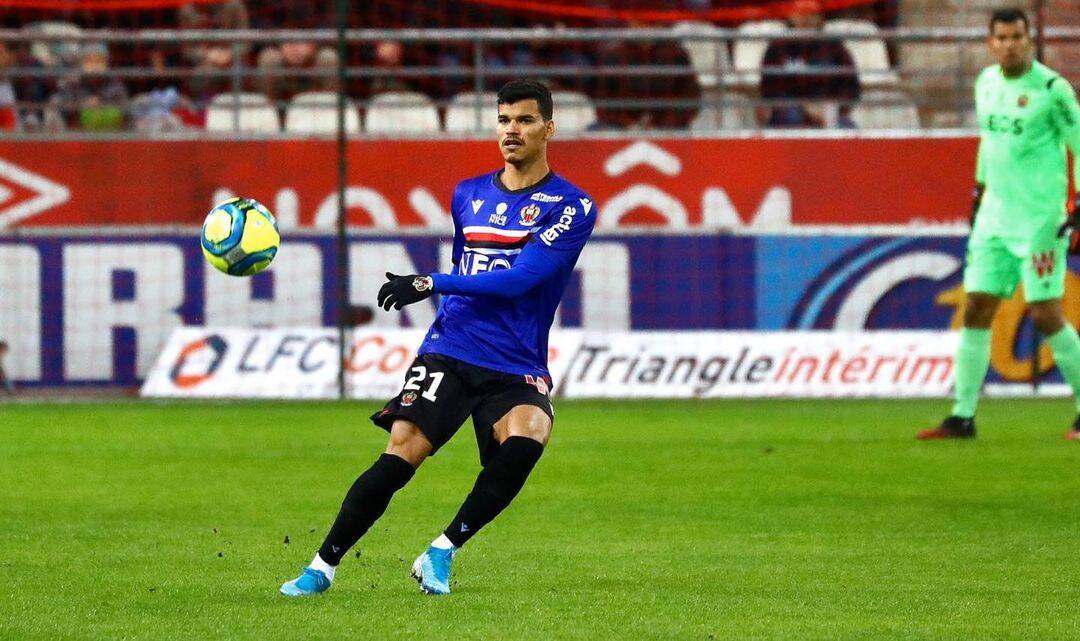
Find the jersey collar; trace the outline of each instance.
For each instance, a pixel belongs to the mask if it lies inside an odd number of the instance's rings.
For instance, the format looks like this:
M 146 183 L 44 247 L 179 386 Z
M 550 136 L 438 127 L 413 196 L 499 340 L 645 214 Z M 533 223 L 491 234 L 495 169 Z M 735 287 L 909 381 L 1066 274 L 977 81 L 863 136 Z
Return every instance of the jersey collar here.
M 507 194 L 516 195 L 531 192 L 537 190 L 552 179 L 556 174 L 551 170 L 538 182 L 520 189 L 514 190 L 509 189 L 502 183 L 501 178 L 504 170 L 500 169 L 492 175 L 492 182 L 495 187 Z

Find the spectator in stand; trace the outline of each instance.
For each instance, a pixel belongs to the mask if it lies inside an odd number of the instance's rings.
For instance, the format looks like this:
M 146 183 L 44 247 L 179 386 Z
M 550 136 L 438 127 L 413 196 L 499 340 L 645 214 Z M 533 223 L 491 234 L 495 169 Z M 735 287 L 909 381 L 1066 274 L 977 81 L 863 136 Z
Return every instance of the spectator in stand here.
M 331 44 L 319 44 L 313 41 L 286 41 L 263 48 L 257 56 L 257 64 L 260 74 L 258 89 L 276 101 L 286 101 L 298 93 L 310 91 L 335 91 L 338 85 L 336 75 L 338 56 L 335 46 Z M 331 26 L 324 11 L 311 2 L 294 2 L 273 13 L 277 22 L 266 26 L 306 29 L 327 28 Z
M 260 74 L 260 90 L 274 101 L 286 101 L 299 93 L 309 91 L 335 91 L 337 86 L 336 70 L 338 62 L 337 52 L 330 46 L 319 47 L 314 41 L 286 41 L 277 46 L 268 46 L 258 54 L 257 64 Z
M 12 395 L 14 392 L 13 382 L 9 379 L 4 368 L 3 361 L 9 350 L 8 345 L 6 341 L 0 340 L 0 391 L 2 391 L 8 395 Z
M 632 68 L 636 71 L 647 71 L 649 67 L 675 67 L 679 70 L 641 75 L 628 73 L 600 77 L 594 96 L 609 101 L 633 101 L 640 104 L 611 105 L 598 108 L 599 127 L 634 129 L 657 128 L 686 129 L 697 114 L 701 91 L 686 51 L 676 43 L 664 41 L 633 40 L 608 43 L 602 43 L 598 59 L 599 66 L 616 66 Z M 647 105 L 646 101 L 678 101 L 684 104 L 660 106 Z M 630 28 L 634 29 L 650 27 L 641 23 L 630 23 Z
M 128 92 L 121 81 L 109 73 L 109 59 L 107 47 L 101 43 L 87 43 L 82 46 L 79 55 L 78 66 L 59 81 L 57 92 L 50 98 L 45 120 L 46 128 L 56 130 L 67 128 L 76 128 L 88 131 L 115 131 L 123 129 L 126 124 L 125 108 L 128 98 Z
M 413 90 L 400 75 L 394 72 L 404 69 L 404 49 L 400 42 L 392 40 L 382 40 L 375 43 L 372 68 L 382 74 L 373 78 L 370 84 L 370 95 L 391 91 L 408 91 Z
M 770 43 L 764 55 L 760 89 L 762 97 L 773 104 L 763 118 L 769 127 L 832 127 L 851 128 L 855 126 L 850 116 L 851 107 L 860 96 L 860 85 L 851 55 L 839 40 L 800 39 L 796 40 L 778 40 Z M 820 0 L 796 0 L 789 21 L 789 26 L 796 29 L 820 31 L 824 24 Z
M 42 64 L 28 54 L 0 40 L 0 131 L 23 131 L 34 130 L 40 127 L 42 119 L 42 109 L 49 96 L 49 87 L 47 82 L 40 78 L 25 76 L 20 77 L 14 74 L 14 69 L 27 70 L 41 69 Z
M 234 63 L 234 53 L 239 53 L 242 59 L 246 57 L 251 46 L 245 44 L 237 46 L 231 43 L 197 43 L 185 45 L 182 49 L 183 62 L 193 69 L 193 75 L 187 84 L 187 93 L 201 105 L 205 105 L 213 96 L 232 89 L 232 79 L 225 75 L 213 75 L 231 71 Z M 178 14 L 178 24 L 182 30 L 248 29 L 250 25 L 248 9 L 242 0 L 226 0 L 219 4 L 190 4 L 180 7 Z
M 17 66 L 14 52 L 9 49 L 4 42 L 0 41 L 0 131 L 21 131 L 21 126 L 17 104 L 17 99 L 14 86 L 8 75 L 9 70 Z

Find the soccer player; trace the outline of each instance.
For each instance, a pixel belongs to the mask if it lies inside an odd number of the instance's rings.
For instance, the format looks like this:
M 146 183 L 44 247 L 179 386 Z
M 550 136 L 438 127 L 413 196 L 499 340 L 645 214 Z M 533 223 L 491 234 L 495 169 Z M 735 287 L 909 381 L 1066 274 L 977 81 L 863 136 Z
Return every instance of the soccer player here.
M 460 182 L 453 192 L 451 209 L 454 225 L 452 273 L 400 276 L 389 274 L 377 297 L 380 307 L 397 309 L 442 294 L 437 316 L 421 345 L 399 394 L 371 418 L 375 424 L 391 433 L 386 451 L 353 483 L 321 548 L 299 577 L 282 585 L 282 594 L 301 597 L 329 589 L 341 559 L 383 513 L 395 492 L 407 484 L 418 466 L 452 438 L 466 418 L 472 416 L 482 467 L 472 490 L 446 528 L 414 562 L 411 573 L 427 594 L 449 594 L 451 563 L 457 551 L 512 502 L 540 458 L 553 426 L 553 408 L 549 396 L 552 384 L 547 368 L 548 336 L 554 315 L 582 248 L 590 236 L 598 213 L 586 193 L 550 170 L 545 149 L 555 130 L 552 99 L 547 87 L 535 81 L 514 80 L 497 92 L 499 147 L 505 164 L 502 169 Z
M 1074 198 L 1072 213 L 1067 215 L 1067 177 L 1066 146 L 1076 155 L 1080 150 L 1080 110 L 1073 89 L 1059 74 L 1034 60 L 1028 20 L 1021 10 L 994 11 L 990 21 L 989 50 L 998 63 L 983 70 L 975 83 L 975 100 L 980 132 L 972 226 L 964 274 L 966 296 L 963 325 L 956 357 L 955 403 L 950 414 L 938 427 L 918 433 L 920 439 L 975 437 L 974 417 L 980 391 L 990 361 L 990 326 L 1001 299 L 1011 297 L 1020 281 L 1034 326 L 1047 338 L 1057 365 L 1076 396 L 1080 400 L 1080 339 L 1062 311 L 1067 249 L 1075 249 L 1074 237 L 1080 225 L 1080 199 Z M 1065 437 L 1080 440 L 1080 417 Z M 1074 175 L 1080 179 L 1080 163 L 1075 164 Z

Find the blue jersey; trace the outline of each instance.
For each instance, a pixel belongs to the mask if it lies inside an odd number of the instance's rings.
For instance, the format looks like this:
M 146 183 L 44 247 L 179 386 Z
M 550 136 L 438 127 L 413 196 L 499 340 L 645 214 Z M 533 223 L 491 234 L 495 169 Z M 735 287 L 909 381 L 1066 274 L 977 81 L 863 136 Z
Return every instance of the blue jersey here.
M 452 273 L 432 275 L 434 291 L 443 296 L 435 319 L 417 353 L 438 353 L 500 372 L 550 377 L 547 368 L 548 338 L 554 316 L 581 250 L 591 235 L 597 215 L 591 197 L 553 172 L 536 184 L 521 190 L 509 190 L 500 182 L 502 170 L 462 181 L 454 190 L 451 206 L 454 229 Z

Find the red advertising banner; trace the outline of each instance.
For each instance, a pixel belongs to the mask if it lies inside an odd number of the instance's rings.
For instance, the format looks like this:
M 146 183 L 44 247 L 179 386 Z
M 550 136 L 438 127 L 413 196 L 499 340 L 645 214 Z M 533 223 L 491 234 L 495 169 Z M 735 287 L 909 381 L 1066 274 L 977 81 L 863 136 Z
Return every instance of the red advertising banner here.
M 686 233 L 745 228 L 776 231 L 792 226 L 845 225 L 913 225 L 963 222 L 968 214 L 976 145 L 975 138 L 803 139 L 614 139 L 553 142 L 548 155 L 554 169 L 588 191 L 600 205 L 600 229 L 665 228 Z M 0 227 L 111 225 L 198 225 L 213 202 L 235 194 L 258 198 L 278 214 L 283 227 L 333 228 L 337 214 L 336 159 L 333 141 L 305 140 L 243 141 L 202 140 L 198 141 L 126 141 L 6 142 L 0 146 Z M 386 229 L 446 228 L 450 196 L 455 182 L 502 166 L 494 141 L 357 141 L 348 145 L 349 183 L 346 201 L 350 225 Z

